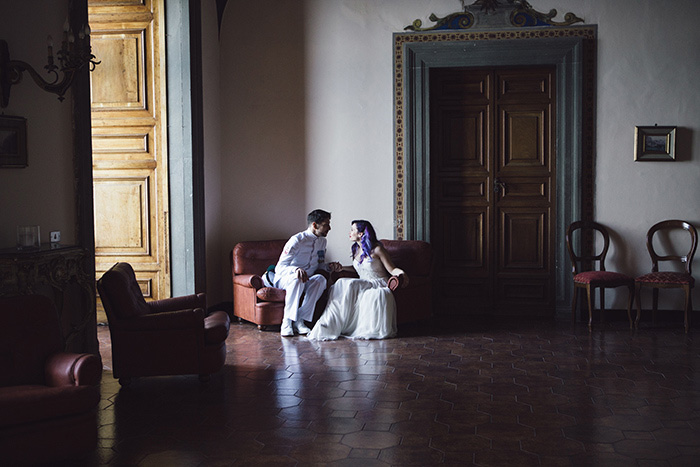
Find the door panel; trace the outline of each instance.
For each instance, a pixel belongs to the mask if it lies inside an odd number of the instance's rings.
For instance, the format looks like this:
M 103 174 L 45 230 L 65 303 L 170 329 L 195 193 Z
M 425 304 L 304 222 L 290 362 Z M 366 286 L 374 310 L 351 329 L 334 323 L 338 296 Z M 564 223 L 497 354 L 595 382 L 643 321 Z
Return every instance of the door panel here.
M 147 106 L 145 100 L 145 84 L 144 67 L 139 65 L 144 63 L 143 49 L 151 44 L 145 39 L 148 35 L 148 23 L 137 24 L 137 30 L 127 31 L 122 30 L 94 32 L 91 40 L 93 48 L 98 51 L 101 62 L 100 66 L 96 68 L 92 77 L 93 85 L 91 89 L 92 105 L 93 109 L 129 110 L 134 109 L 146 110 Z
M 437 287 L 438 313 L 450 314 L 491 313 L 505 314 L 522 313 L 551 314 L 554 309 L 552 288 L 554 284 L 553 244 L 554 180 L 553 112 L 554 106 L 553 67 L 521 69 L 432 69 L 430 76 L 430 104 L 431 242 L 437 254 Z
M 89 18 L 93 51 L 102 62 L 91 75 L 93 142 L 93 174 L 95 219 L 96 273 L 98 278 L 116 262 L 127 261 L 133 266 L 141 289 L 147 298 L 157 299 L 170 297 L 169 259 L 168 198 L 165 81 L 165 44 L 162 0 L 122 1 L 89 0 Z

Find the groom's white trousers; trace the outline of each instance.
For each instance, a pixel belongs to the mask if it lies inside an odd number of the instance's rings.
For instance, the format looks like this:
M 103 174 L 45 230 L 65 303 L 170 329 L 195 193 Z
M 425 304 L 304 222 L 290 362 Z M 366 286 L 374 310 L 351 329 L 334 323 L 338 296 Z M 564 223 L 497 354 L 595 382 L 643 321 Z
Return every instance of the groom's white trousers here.
M 290 274 L 282 277 L 277 280 L 275 286 L 286 290 L 284 313 L 284 318 L 294 321 L 301 319 L 308 321 L 312 321 L 316 303 L 323 293 L 326 287 L 327 282 L 325 277 L 319 274 L 311 276 L 305 284 L 294 274 Z M 300 306 L 300 300 L 303 294 L 304 298 Z

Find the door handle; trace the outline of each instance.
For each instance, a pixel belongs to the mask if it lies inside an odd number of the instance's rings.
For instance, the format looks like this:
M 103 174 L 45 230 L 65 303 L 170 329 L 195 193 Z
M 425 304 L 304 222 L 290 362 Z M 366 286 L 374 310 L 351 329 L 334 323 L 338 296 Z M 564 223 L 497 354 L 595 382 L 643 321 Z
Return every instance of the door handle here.
M 500 178 L 495 178 L 494 183 L 494 192 L 498 194 L 499 193 L 503 192 L 504 194 L 506 191 L 506 184 L 499 179 Z

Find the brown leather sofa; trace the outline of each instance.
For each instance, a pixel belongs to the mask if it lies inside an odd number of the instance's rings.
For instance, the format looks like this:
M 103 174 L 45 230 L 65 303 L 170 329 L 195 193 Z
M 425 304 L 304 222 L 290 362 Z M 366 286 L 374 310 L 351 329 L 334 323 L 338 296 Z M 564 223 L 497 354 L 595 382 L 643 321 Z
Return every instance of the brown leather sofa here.
M 128 385 L 133 377 L 148 376 L 198 374 L 201 381 L 207 381 L 211 373 L 217 372 L 223 367 L 226 357 L 226 340 L 229 331 L 230 317 L 223 311 L 216 311 L 206 316 L 206 294 L 198 294 L 146 302 L 137 282 L 133 268 L 127 263 L 117 263 L 98 280 L 97 286 L 108 320 L 112 346 L 113 375 L 123 385 Z
M 238 243 L 231 252 L 230 259 L 232 269 L 234 312 L 234 316 L 258 325 L 260 329 L 270 326 L 282 324 L 285 294 L 284 290 L 264 286 L 261 276 L 269 266 L 275 264 L 279 258 L 286 240 L 269 240 L 267 241 L 250 241 Z M 390 280 L 389 287 L 393 290 L 397 306 L 398 324 L 429 319 L 432 315 L 432 249 L 429 243 L 420 241 L 396 240 L 381 240 L 397 266 L 403 269 L 409 277 L 408 287 L 400 287 L 397 279 Z M 326 298 L 325 293 L 317 305 L 315 318 L 323 311 Z M 332 276 L 331 282 L 339 276 Z
M 58 314 L 52 300 L 38 294 L 0 298 L 0 465 L 51 463 L 80 459 L 93 451 L 97 444 L 97 409 L 100 399 L 99 385 L 102 369 L 100 358 L 94 354 L 64 352 Z

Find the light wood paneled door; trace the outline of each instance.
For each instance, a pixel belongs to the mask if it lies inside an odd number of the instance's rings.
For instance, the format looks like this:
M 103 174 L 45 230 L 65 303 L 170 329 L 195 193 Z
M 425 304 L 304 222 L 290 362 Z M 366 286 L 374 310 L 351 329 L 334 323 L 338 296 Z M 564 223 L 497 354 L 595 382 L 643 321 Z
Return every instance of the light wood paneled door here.
M 101 63 L 91 75 L 92 128 L 96 274 L 97 279 L 116 262 L 124 261 L 132 264 L 144 295 L 148 300 L 170 297 L 167 154 L 166 125 L 164 4 L 162 0 L 88 0 L 93 52 Z
M 430 126 L 431 240 L 437 256 L 437 314 L 523 314 L 550 315 L 554 313 L 555 162 L 554 110 L 555 106 L 554 67 L 470 69 L 460 68 L 437 68 L 430 71 Z

